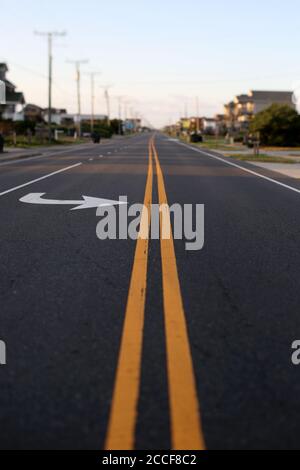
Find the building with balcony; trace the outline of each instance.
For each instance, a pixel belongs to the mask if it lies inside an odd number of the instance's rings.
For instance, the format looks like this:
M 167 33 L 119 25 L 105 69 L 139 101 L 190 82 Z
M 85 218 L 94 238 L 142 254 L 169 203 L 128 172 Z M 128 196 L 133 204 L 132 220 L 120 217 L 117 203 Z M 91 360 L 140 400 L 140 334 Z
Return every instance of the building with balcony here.
M 7 79 L 6 75 L 9 70 L 6 63 L 0 63 L 0 80 L 5 83 L 6 93 L 6 103 L 0 105 L 0 118 L 5 120 L 9 120 L 9 119 L 13 120 L 18 112 L 21 112 L 25 103 L 25 99 L 23 93 L 16 91 L 16 86 L 11 82 Z
M 296 109 L 296 106 L 293 101 L 293 92 L 287 91 L 257 91 L 255 90 L 248 93 L 236 96 L 233 101 L 230 102 L 224 106 L 225 112 L 225 120 L 227 128 L 229 132 L 242 131 L 247 131 L 249 128 L 249 124 L 255 115 L 271 106 L 273 104 L 278 104 L 290 106 L 291 108 Z

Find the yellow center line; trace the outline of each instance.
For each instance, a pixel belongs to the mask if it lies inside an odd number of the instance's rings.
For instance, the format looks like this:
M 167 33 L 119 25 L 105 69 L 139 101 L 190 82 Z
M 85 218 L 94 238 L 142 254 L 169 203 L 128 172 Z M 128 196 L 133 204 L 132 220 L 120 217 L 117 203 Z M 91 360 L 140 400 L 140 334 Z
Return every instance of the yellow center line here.
M 167 362 L 170 408 L 172 447 L 176 450 L 205 450 L 205 445 L 201 426 L 199 406 L 192 359 L 184 310 L 178 274 L 174 244 L 171 228 L 171 223 L 169 210 L 165 210 L 168 204 L 163 175 L 159 161 L 158 154 L 153 140 L 152 145 L 155 160 L 158 185 L 159 204 L 164 206 L 164 211 L 160 213 L 162 275 L 163 279 L 163 294 L 167 356 Z M 163 238 L 165 233 L 169 232 L 170 236 Z
M 142 212 L 140 234 L 137 242 L 126 309 L 125 318 L 116 376 L 105 446 L 105 450 L 134 450 L 135 432 L 137 416 L 137 407 L 139 395 L 141 370 L 142 347 L 144 324 L 144 317 L 146 294 L 149 243 L 150 219 L 152 199 L 153 176 L 152 149 L 152 138 L 149 143 L 149 159 L 147 180 L 144 201 L 145 208 Z

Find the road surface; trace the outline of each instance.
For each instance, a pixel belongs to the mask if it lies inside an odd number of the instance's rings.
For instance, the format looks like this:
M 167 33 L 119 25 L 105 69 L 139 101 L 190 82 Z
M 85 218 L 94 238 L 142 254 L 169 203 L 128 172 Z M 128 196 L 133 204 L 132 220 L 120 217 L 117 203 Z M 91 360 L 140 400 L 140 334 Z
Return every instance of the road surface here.
M 291 363 L 291 344 L 300 337 L 299 285 L 300 269 L 299 234 L 300 183 L 263 169 L 222 157 L 211 151 L 199 150 L 159 135 L 146 134 L 98 146 L 89 145 L 0 166 L 1 263 L 0 268 L 0 339 L 6 343 L 7 364 L 0 366 L 0 449 L 171 449 L 222 449 L 299 448 L 299 423 L 300 369 Z M 76 201 L 88 196 L 113 200 L 126 195 L 129 203 L 205 204 L 205 244 L 201 251 L 185 251 L 185 240 L 98 240 L 95 228 L 99 220 L 94 209 L 72 211 L 68 205 L 27 204 L 19 200 L 31 193 L 45 194 L 44 198 L 63 201 Z

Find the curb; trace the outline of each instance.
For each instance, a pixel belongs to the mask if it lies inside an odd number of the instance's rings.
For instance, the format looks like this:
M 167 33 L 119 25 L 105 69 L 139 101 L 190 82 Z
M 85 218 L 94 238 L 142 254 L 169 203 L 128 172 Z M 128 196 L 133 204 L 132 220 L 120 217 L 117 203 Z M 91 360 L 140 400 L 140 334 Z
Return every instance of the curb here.
M 33 154 L 29 154 L 21 155 L 23 154 L 13 156 L 11 157 L 6 157 L 2 158 L 0 155 L 0 163 L 6 163 L 12 161 L 24 159 L 37 156 L 41 156 L 43 154 L 41 153 L 31 153 Z M 5 155 L 5 152 L 4 153 Z

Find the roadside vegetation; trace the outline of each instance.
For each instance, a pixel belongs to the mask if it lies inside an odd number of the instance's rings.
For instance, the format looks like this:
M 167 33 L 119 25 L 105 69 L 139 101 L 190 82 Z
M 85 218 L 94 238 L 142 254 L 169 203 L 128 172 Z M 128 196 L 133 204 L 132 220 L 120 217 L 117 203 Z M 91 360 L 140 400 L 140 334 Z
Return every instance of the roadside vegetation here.
M 195 145 L 201 148 L 205 148 L 218 150 L 223 151 L 231 151 L 229 150 L 241 151 L 243 150 L 243 146 L 239 143 L 234 143 L 230 144 L 225 137 L 221 136 L 208 136 L 204 135 L 203 142 L 193 143 L 193 145 Z M 185 138 L 180 139 L 182 140 L 189 143 L 189 139 Z
M 13 122 L 8 120 L 4 121 L 0 121 L 0 133 L 4 136 L 5 147 L 12 148 L 34 148 L 55 145 L 62 145 L 81 144 L 90 141 L 92 132 L 90 121 L 83 122 L 81 127 L 82 137 L 76 137 L 76 128 L 74 124 L 69 126 L 56 125 L 52 124 L 52 140 L 50 141 L 48 136 L 49 132 L 47 124 L 44 122 L 22 121 Z M 108 125 L 107 121 L 94 121 L 94 133 L 99 134 L 101 138 L 109 139 L 114 135 L 123 133 L 123 124 L 117 119 L 113 119 Z
M 255 155 L 251 154 L 224 154 L 225 157 L 230 157 L 238 160 L 252 162 L 261 162 L 274 163 L 278 163 L 293 164 L 298 163 L 297 161 L 290 158 L 271 156 L 264 154 Z
M 288 106 L 283 105 L 273 104 L 272 106 L 256 115 L 250 125 L 250 133 L 259 134 L 259 137 L 261 145 L 272 146 L 277 146 L 281 147 L 285 146 L 294 147 L 300 144 L 300 117 L 297 111 Z
M 53 139 L 51 142 L 48 140 L 42 140 L 33 136 L 29 140 L 27 136 L 17 136 L 16 142 L 12 136 L 5 137 L 5 146 L 8 148 L 14 148 L 18 149 L 18 148 L 22 149 L 38 147 L 43 147 L 64 145 L 79 144 L 86 143 L 87 139 L 82 138 L 80 139 L 74 139 L 74 137 L 69 137 L 65 136 L 56 140 Z

